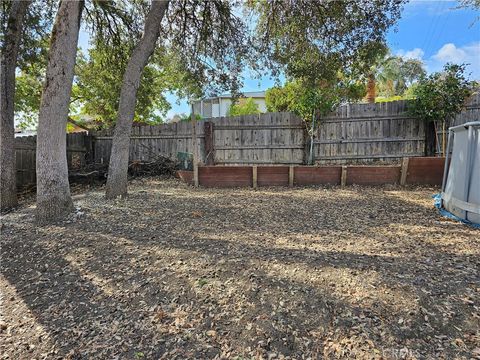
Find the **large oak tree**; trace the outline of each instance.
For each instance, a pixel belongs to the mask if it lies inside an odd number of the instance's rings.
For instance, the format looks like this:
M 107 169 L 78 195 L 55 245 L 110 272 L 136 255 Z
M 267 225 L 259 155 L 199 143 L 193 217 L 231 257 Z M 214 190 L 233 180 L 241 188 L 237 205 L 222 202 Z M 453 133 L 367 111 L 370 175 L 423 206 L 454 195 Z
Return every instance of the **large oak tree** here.
M 0 206 L 2 210 L 16 206 L 17 202 L 16 189 L 16 170 L 14 140 L 14 108 L 15 86 L 15 74 L 17 63 L 17 57 L 21 39 L 25 14 L 30 3 L 29 1 L 22 1 L 18 0 L 11 3 L 8 15 L 6 19 L 6 26 L 2 26 L 2 42 L 0 58 Z
M 46 78 L 42 95 L 38 121 L 36 162 L 37 180 L 37 211 L 36 215 L 38 223 L 45 223 L 61 217 L 72 211 L 73 205 L 70 193 L 68 178 L 68 168 L 66 154 L 66 135 L 65 131 L 69 108 L 71 90 L 73 79 L 81 16 L 84 5 L 84 1 L 74 1 L 62 0 L 59 6 L 52 32 L 46 72 Z
M 124 76 L 110 160 L 106 195 L 108 199 L 127 195 L 127 173 L 128 167 L 130 134 L 135 110 L 136 94 L 142 69 L 139 65 L 145 66 L 155 45 L 154 36 L 161 38 L 162 45 L 168 51 L 182 55 L 176 59 L 189 78 L 189 87 L 192 82 L 197 84 L 197 88 L 208 91 L 210 89 L 231 89 L 238 92 L 243 65 L 250 52 L 245 22 L 234 12 L 239 9 L 240 3 L 232 1 L 216 0 L 207 1 L 195 0 L 186 0 L 182 1 L 162 1 L 156 6 L 157 1 L 152 1 L 152 6 L 148 14 L 143 35 L 133 52 Z M 165 6 L 165 11 L 159 16 L 160 3 Z M 149 18 L 155 16 L 157 21 L 149 23 Z M 152 14 L 155 8 L 157 13 Z
M 110 159 L 109 170 L 106 191 L 107 198 L 114 198 L 118 196 L 126 195 L 127 189 L 127 178 L 130 135 L 135 113 L 135 107 L 137 94 L 143 70 L 147 64 L 150 57 L 154 51 L 157 40 L 160 34 L 161 23 L 170 1 L 153 0 L 145 22 L 145 27 L 143 35 L 134 49 L 127 65 L 123 78 L 120 96 L 117 119 L 115 128 Z

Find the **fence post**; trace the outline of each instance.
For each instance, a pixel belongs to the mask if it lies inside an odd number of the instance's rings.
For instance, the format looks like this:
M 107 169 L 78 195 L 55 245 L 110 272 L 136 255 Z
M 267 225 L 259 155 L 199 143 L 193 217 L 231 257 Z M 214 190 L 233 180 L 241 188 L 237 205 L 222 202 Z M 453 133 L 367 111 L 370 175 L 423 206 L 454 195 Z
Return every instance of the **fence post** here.
M 436 136 L 436 132 L 435 127 L 433 122 L 427 122 L 425 125 L 425 143 L 424 156 L 435 156 Z
M 198 155 L 197 136 L 197 132 L 196 130 L 197 126 L 197 122 L 194 113 L 193 106 L 193 102 L 191 106 L 192 110 L 191 115 L 192 126 L 192 130 L 193 162 L 193 178 L 194 186 L 197 187 L 199 186 L 198 171 Z
M 214 123 L 207 120 L 204 124 L 205 146 L 205 161 L 206 165 L 214 165 L 215 161 L 214 137 Z
M 85 158 L 85 160 L 84 158 L 86 164 L 91 164 L 95 162 L 94 149 L 94 139 L 93 135 L 89 134 L 84 134 L 84 146 L 86 151 Z
M 294 166 L 290 165 L 292 166 L 289 166 L 289 187 L 293 187 L 294 183 Z
M 253 165 L 252 168 L 252 183 L 253 189 L 257 189 L 258 188 L 257 175 L 257 165 Z
M 409 159 L 408 157 L 404 157 L 402 160 L 401 171 L 400 185 L 403 186 L 406 184 L 406 181 L 408 173 L 408 169 Z
M 341 187 L 345 187 L 347 182 L 347 166 L 342 166 L 341 179 Z

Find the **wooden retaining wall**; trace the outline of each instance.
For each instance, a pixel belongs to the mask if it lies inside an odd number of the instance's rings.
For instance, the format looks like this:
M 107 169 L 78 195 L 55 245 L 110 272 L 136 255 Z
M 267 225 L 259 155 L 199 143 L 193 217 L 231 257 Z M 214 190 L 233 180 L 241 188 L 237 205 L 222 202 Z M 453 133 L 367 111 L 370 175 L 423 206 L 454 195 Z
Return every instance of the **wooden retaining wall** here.
M 294 184 L 301 185 L 318 185 L 329 184 L 333 185 L 339 183 L 341 177 L 342 167 L 340 166 L 322 166 L 318 167 L 306 166 L 299 166 L 294 168 Z
M 247 166 L 234 166 L 230 167 L 220 166 L 206 166 L 204 167 L 199 167 L 198 177 L 199 179 L 199 183 L 206 187 L 245 187 L 252 186 L 252 182 L 253 176 L 251 167 Z
M 423 157 L 421 158 L 412 158 L 407 161 L 403 161 L 401 165 L 364 165 L 342 166 L 329 165 L 321 166 L 199 166 L 199 185 L 206 187 L 250 187 L 273 186 L 285 186 L 332 185 L 379 185 L 390 184 L 413 185 L 441 185 L 445 158 Z M 179 178 L 190 184 L 193 184 L 193 176 L 191 171 L 179 171 Z
M 428 184 L 441 185 L 444 171 L 445 158 L 435 157 L 427 157 L 423 158 L 410 158 L 408 161 L 408 172 L 406 178 L 406 182 L 412 184 Z
M 400 182 L 400 178 L 401 166 L 391 166 L 385 165 L 383 166 L 348 166 L 347 169 L 346 185 L 358 184 L 359 185 L 374 185 L 391 184 L 395 184 Z

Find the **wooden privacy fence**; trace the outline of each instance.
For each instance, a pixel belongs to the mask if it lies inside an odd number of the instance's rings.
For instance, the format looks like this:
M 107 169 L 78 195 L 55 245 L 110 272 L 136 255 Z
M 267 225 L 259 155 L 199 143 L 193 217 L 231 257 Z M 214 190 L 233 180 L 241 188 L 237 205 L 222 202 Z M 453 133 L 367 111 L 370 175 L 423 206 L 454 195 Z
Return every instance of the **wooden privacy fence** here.
M 341 106 L 331 115 L 321 118 L 314 142 L 314 158 L 316 163 L 330 163 L 378 161 L 394 161 L 406 156 L 411 157 L 424 155 L 425 141 L 425 123 L 406 114 L 407 101 L 395 101 L 391 102 L 370 104 L 349 104 Z
M 177 122 L 179 123 L 156 125 L 158 126 L 134 126 L 132 130 L 129 151 L 131 160 L 149 161 L 160 155 L 170 158 L 175 159 L 178 152 L 186 152 L 193 153 L 192 128 L 192 124 L 188 122 Z M 94 157 L 96 163 L 108 163 L 109 161 L 114 130 L 111 129 L 93 132 L 94 142 Z M 197 126 L 197 146 L 200 159 L 204 159 L 205 155 L 204 148 L 205 150 L 204 131 L 203 126 Z
M 304 128 L 302 120 L 293 114 L 289 113 L 266 113 L 266 114 L 213 118 L 197 122 L 197 146 L 200 162 L 208 164 L 259 164 L 263 163 L 270 164 L 274 163 L 283 164 L 302 164 L 304 160 Z M 192 122 L 180 122 L 155 126 L 135 126 L 132 132 L 130 144 L 130 160 L 148 161 L 159 155 L 175 159 L 178 152 L 186 152 L 193 153 L 192 128 Z M 110 155 L 113 132 L 113 128 L 93 133 L 95 161 L 99 163 L 108 163 Z
M 398 101 L 369 104 L 348 104 L 338 107 L 334 113 L 319 119 L 319 125 L 315 135 L 314 158 L 317 163 L 347 163 L 381 161 L 397 162 L 403 157 L 409 157 L 429 155 L 426 151 L 426 139 L 427 123 L 409 115 L 407 109 L 409 100 Z M 480 94 L 475 94 L 469 101 L 464 110 L 452 121 L 452 126 L 480 119 Z M 437 143 L 437 155 L 441 145 L 441 128 L 439 128 L 436 141 L 432 139 L 432 143 Z
M 17 176 L 17 187 L 21 188 L 22 187 L 33 185 L 36 183 L 36 136 L 27 136 L 25 137 L 16 137 L 15 140 L 16 164 Z M 67 135 L 67 160 L 69 169 L 77 169 L 92 161 L 93 161 L 92 142 L 92 136 L 90 136 L 86 133 L 75 133 Z
M 215 164 L 300 164 L 304 163 L 304 157 L 305 141 L 303 120 L 291 113 L 267 113 L 266 114 L 229 117 L 224 117 L 210 120 L 209 128 L 213 135 L 212 147 L 208 150 Z
M 455 119 L 448 125 L 453 126 L 460 125 L 469 122 L 480 121 L 480 93 L 477 93 L 471 98 L 463 111 L 455 117 Z M 436 130 L 437 140 L 437 145 L 435 149 L 436 154 L 440 154 L 443 147 L 442 145 L 443 137 L 443 130 L 439 123 Z M 446 129 L 447 134 L 449 129 Z M 448 137 L 448 133 L 446 137 Z
M 408 115 L 406 110 L 408 105 L 406 101 L 371 104 L 350 104 L 339 107 L 334 113 L 320 119 L 314 138 L 314 159 L 316 164 L 338 164 L 383 161 L 394 163 L 400 163 L 401 158 L 424 156 L 426 147 L 425 143 L 427 128 L 425 123 Z M 214 118 L 198 121 L 196 128 L 197 137 L 195 142 L 200 163 L 208 165 L 238 165 L 287 164 L 298 165 L 305 164 L 309 156 L 310 138 L 301 119 L 294 114 L 282 112 L 243 116 Z M 131 161 L 150 161 L 161 155 L 176 160 L 178 152 L 193 153 L 192 122 L 181 122 L 154 126 L 133 126 L 129 150 Z M 108 164 L 109 160 L 113 135 L 113 129 L 94 132 L 89 135 L 81 133 L 67 135 L 67 155 L 70 168 L 78 167 L 88 162 Z M 18 186 L 35 184 L 35 136 L 15 138 L 15 143 L 17 162 Z M 471 100 L 464 111 L 455 118 L 455 125 L 480 119 L 480 95 L 476 94 Z

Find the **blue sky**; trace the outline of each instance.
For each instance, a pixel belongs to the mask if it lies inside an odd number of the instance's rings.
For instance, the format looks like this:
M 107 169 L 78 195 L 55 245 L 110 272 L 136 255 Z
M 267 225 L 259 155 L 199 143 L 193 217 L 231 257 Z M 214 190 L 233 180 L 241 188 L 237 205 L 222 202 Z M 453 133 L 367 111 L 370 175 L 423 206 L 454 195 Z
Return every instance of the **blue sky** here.
M 480 80 L 480 20 L 474 21 L 479 17 L 480 13 L 470 9 L 455 9 L 459 3 L 455 1 L 435 1 L 415 0 L 405 5 L 401 18 L 395 28 L 391 29 L 387 35 L 387 40 L 393 54 L 411 58 L 417 58 L 423 60 L 428 72 L 439 71 L 446 62 L 462 63 L 470 63 L 468 70 L 471 74 L 470 78 Z M 274 85 L 274 81 L 266 77 L 261 79 L 254 79 L 246 76 L 242 91 L 254 91 L 265 90 Z M 167 98 L 173 106 L 166 117 L 170 117 L 177 113 L 189 113 L 189 108 L 186 102 L 168 93 Z M 88 36 L 85 32 L 80 34 L 80 46 L 86 50 L 88 44 Z
M 468 69 L 471 73 L 471 79 L 480 79 L 480 21 L 474 22 L 480 13 L 469 9 L 455 9 L 459 4 L 455 1 L 412 1 L 406 5 L 401 18 L 396 27 L 389 32 L 387 37 L 388 43 L 394 54 L 422 59 L 425 63 L 426 67 L 429 72 L 440 70 L 446 62 L 465 63 L 470 63 Z

